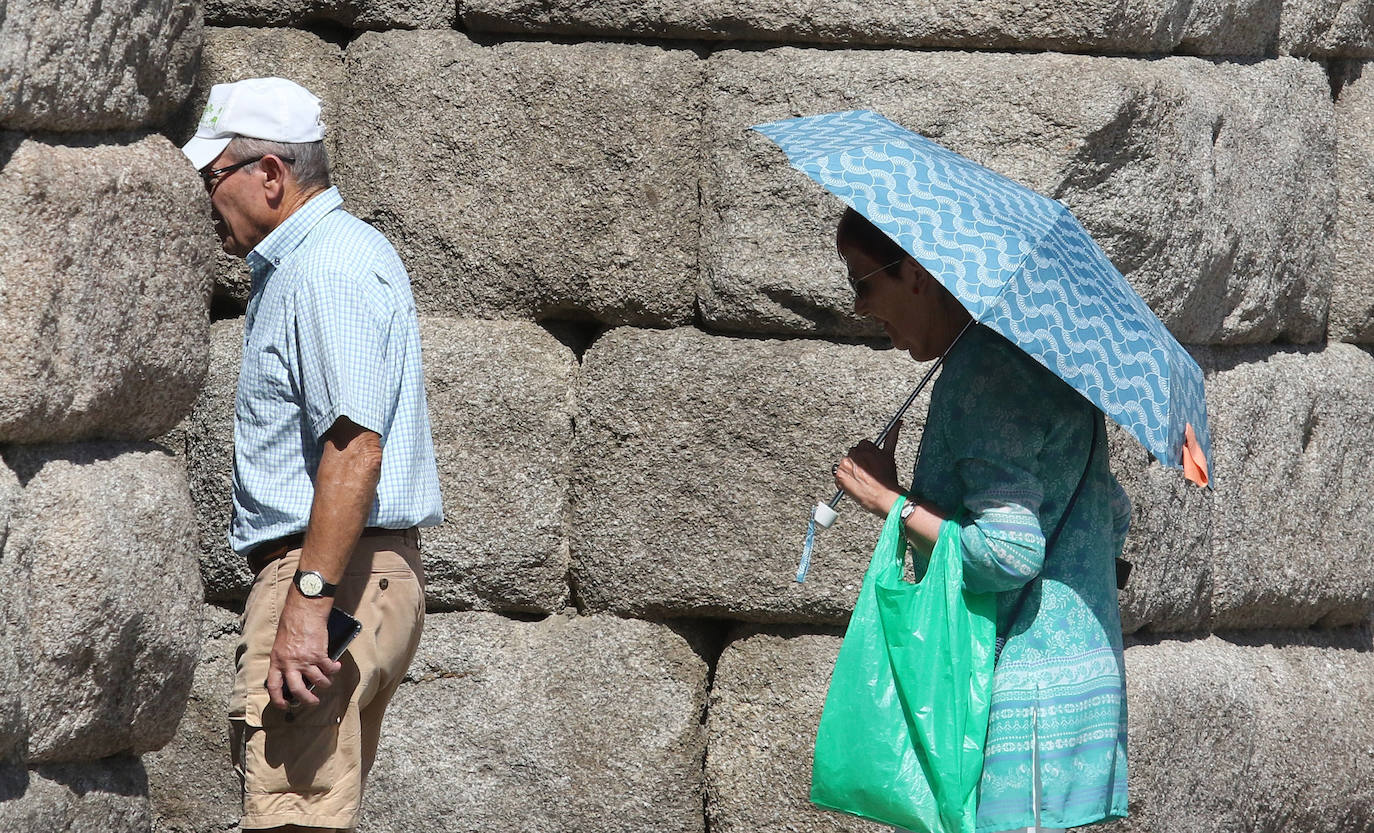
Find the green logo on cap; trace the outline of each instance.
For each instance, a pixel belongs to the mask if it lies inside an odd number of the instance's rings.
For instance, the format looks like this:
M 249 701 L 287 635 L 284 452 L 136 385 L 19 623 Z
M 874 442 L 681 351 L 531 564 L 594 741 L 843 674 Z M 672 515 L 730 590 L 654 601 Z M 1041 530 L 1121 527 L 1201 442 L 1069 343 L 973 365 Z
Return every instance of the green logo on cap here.
M 200 125 L 202 127 L 214 128 L 222 114 L 223 106 L 217 106 L 212 103 L 208 103 L 203 113 Z

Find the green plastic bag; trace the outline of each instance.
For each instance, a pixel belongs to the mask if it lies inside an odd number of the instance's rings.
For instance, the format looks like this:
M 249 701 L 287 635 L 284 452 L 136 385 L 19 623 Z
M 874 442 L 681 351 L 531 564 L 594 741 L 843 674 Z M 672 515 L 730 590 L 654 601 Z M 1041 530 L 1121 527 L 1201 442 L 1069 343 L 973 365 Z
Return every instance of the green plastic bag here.
M 981 776 L 989 710 L 995 643 L 995 594 L 968 593 L 962 586 L 962 552 L 959 523 L 944 522 L 924 577 L 916 584 L 903 580 L 904 543 L 898 513 L 905 500 L 898 500 L 888 517 L 870 563 L 833 672 L 815 744 L 810 798 L 814 804 L 920 833 L 974 833 L 978 783 Z

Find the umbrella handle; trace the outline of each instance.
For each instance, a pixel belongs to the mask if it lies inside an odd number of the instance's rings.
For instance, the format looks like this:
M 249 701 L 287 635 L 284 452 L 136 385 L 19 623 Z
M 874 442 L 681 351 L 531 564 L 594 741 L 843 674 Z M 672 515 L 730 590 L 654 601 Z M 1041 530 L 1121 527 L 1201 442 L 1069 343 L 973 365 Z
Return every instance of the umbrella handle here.
M 971 317 L 947 348 L 935 361 L 903 404 L 890 419 L 874 441 L 875 445 L 881 446 L 893 428 L 914 403 L 920 393 L 943 363 L 948 354 L 975 322 Z M 830 528 L 836 519 L 838 506 L 845 496 L 844 490 L 839 489 L 828 502 L 818 502 L 812 513 L 812 519 L 816 525 L 826 529 Z

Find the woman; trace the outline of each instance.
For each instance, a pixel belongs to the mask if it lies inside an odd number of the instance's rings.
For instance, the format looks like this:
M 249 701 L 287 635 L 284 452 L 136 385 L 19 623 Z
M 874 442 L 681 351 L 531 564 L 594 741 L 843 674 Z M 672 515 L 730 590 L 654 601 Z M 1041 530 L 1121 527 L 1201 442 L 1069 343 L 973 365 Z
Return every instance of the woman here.
M 1121 632 L 1114 568 L 1129 522 L 1129 503 L 1109 470 L 1102 415 L 1087 400 L 997 333 L 969 322 L 968 312 L 924 268 L 852 208 L 840 222 L 836 241 L 856 292 L 855 310 L 880 321 L 894 346 L 922 362 L 945 355 L 944 369 L 934 385 L 903 529 L 916 551 L 928 557 L 943 521 L 954 517 L 962 526 L 964 584 L 971 591 L 998 593 L 998 634 L 1007 640 L 995 669 L 984 769 L 979 788 L 977 831 L 1058 830 L 1126 816 L 1126 718 Z M 894 461 L 896 428 L 880 448 L 867 440 L 852 449 L 835 469 L 836 484 L 867 511 L 885 518 L 901 492 Z

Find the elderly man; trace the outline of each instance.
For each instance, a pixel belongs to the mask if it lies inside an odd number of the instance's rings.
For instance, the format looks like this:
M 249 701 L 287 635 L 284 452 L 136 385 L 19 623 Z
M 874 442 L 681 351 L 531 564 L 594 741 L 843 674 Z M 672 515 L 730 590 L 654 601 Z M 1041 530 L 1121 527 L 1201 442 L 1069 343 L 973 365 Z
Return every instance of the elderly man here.
M 423 381 L 416 313 L 406 270 L 382 234 L 342 209 L 340 193 L 331 185 L 319 99 L 284 78 L 261 78 L 214 86 L 196 134 L 182 149 L 204 179 L 223 250 L 247 260 L 252 276 L 236 405 L 231 543 L 256 575 L 245 609 L 229 716 L 234 762 L 242 782 L 243 829 L 354 828 L 364 782 L 378 745 L 381 718 L 417 647 L 425 608 L 417 528 L 441 523 L 442 512 Z M 332 606 L 357 617 L 363 627 L 339 662 L 327 654 L 327 628 Z

